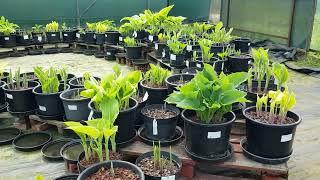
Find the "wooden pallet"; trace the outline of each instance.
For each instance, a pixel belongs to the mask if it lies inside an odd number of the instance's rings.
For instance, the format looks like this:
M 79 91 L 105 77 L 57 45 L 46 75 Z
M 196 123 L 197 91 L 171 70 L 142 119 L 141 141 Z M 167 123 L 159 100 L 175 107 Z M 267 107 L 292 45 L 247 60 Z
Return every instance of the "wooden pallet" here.
M 211 169 L 222 169 L 230 172 L 234 171 L 246 173 L 249 172 L 254 174 L 252 175 L 261 179 L 288 179 L 288 167 L 286 163 L 281 164 L 277 165 L 268 165 L 259 163 L 251 160 L 245 157 L 240 146 L 240 140 L 245 136 L 243 130 L 237 128 L 236 126 L 244 125 L 242 120 L 241 120 L 234 124 L 230 138 L 230 143 L 232 144 L 234 151 L 234 156 L 229 160 L 225 162 L 221 163 L 209 163 L 197 162 L 189 158 L 185 152 L 184 147 L 185 142 L 183 140 L 179 143 L 173 146 L 172 147 L 172 152 L 177 155 L 181 159 L 183 163 L 183 167 L 182 171 L 181 176 L 190 179 L 196 177 L 196 167 L 202 169 L 210 170 Z M 125 155 L 137 157 L 142 154 L 146 152 L 151 151 L 151 146 L 147 145 L 140 141 L 137 141 L 125 148 L 121 149 L 121 150 Z M 169 147 L 163 147 L 162 149 L 165 151 L 169 151 Z

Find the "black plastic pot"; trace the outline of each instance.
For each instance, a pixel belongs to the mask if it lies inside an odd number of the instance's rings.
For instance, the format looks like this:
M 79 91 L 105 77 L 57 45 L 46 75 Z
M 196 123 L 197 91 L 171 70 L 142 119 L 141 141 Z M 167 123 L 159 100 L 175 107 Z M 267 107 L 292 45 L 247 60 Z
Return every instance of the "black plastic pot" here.
M 170 54 L 170 66 L 177 67 L 179 67 L 184 66 L 184 62 L 185 54 L 183 53 L 181 54 L 176 55 L 174 54 Z
M 146 38 L 148 33 L 146 31 L 142 30 L 143 31 L 135 31 L 133 34 L 133 36 L 135 39 L 142 40 Z
M 165 49 L 166 45 L 165 43 L 155 43 L 155 54 L 156 58 L 162 58 L 163 56 L 163 50 Z
M 151 43 L 157 42 L 158 40 L 158 36 L 150 35 L 148 37 L 148 41 Z
M 98 45 L 101 45 L 105 43 L 105 38 L 106 40 L 105 35 L 104 33 L 95 33 L 96 41 L 95 43 Z
M 32 45 L 32 40 L 31 35 L 27 34 L 22 34 L 20 35 L 16 35 L 16 41 L 17 45 L 26 46 L 30 45 L 31 43 Z
M 39 85 L 39 83 L 34 81 L 29 81 L 28 84 L 29 89 L 13 90 L 9 89 L 8 85 L 4 85 L 3 88 L 4 91 L 6 95 L 6 101 L 9 105 L 9 110 L 12 112 L 25 112 L 32 111 L 36 109 L 37 109 L 37 103 L 36 105 L 35 95 L 32 93 L 33 89 Z
M 78 88 L 84 88 L 84 86 L 85 85 L 81 84 L 82 80 L 83 77 L 78 77 L 74 78 L 71 78 L 73 79 L 69 80 L 68 84 L 69 84 L 71 89 Z M 93 77 L 98 81 L 102 80 L 101 79 L 97 77 Z
M 256 108 L 254 106 L 246 108 L 243 112 L 244 117 L 245 115 L 246 121 L 246 128 L 247 146 L 247 150 L 252 154 L 266 158 L 281 158 L 289 156 L 292 152 L 292 147 L 294 139 L 296 129 L 297 125 L 301 123 L 301 119 L 300 116 L 290 111 L 287 113 L 287 117 L 289 117 L 295 120 L 295 123 L 281 125 L 269 124 L 256 121 L 247 115 L 247 113 L 252 111 L 256 111 Z
M 247 89 L 246 91 L 247 91 L 246 99 L 247 99 L 251 102 L 246 102 L 246 106 L 249 107 L 247 106 L 252 106 L 256 104 L 257 100 L 257 95 L 262 96 L 263 94 L 263 92 L 259 93 L 256 93 L 258 85 L 258 82 L 255 80 L 253 80 L 252 83 L 252 88 L 253 92 L 252 92 Z M 266 92 L 267 92 L 271 90 L 276 90 L 277 88 L 275 84 L 274 85 L 274 80 L 272 79 L 270 79 L 268 87 Z M 266 82 L 267 81 L 261 81 L 261 86 L 263 90 Z M 248 88 L 247 86 L 246 88 Z
M 146 180 L 158 180 L 165 179 L 176 180 L 180 179 L 179 176 L 182 166 L 182 162 L 179 158 L 179 157 L 174 154 L 171 153 L 172 160 L 177 167 L 178 167 L 178 171 L 174 174 L 171 175 L 167 177 L 160 177 L 152 176 L 145 174 L 144 173 Z M 147 158 L 151 158 L 153 156 L 153 152 L 151 151 L 149 152 L 147 152 L 139 156 L 136 160 L 135 164 L 138 166 L 143 159 Z M 170 153 L 165 151 L 161 151 L 161 157 L 166 159 L 169 160 L 170 158 Z
M 218 53 L 220 53 L 227 49 L 227 48 L 229 45 L 230 44 L 222 43 L 215 43 L 217 44 L 213 44 L 211 47 L 211 53 L 214 53 L 214 57 L 218 57 Z
M 74 99 L 75 96 L 79 95 L 81 91 L 86 90 L 83 88 L 77 88 L 75 89 L 70 89 L 61 93 L 60 95 L 61 101 L 62 99 L 65 114 L 66 118 L 66 120 L 71 121 L 80 121 L 87 120 L 90 112 L 90 110 L 88 107 L 88 103 L 91 101 L 89 100 L 91 99 L 82 97 L 79 99 Z
M 61 42 L 60 32 L 46 32 L 46 34 L 47 42 L 51 44 L 57 43 Z
M 100 169 L 102 168 L 106 168 L 109 169 L 111 165 L 111 161 L 106 161 L 94 165 L 90 167 L 85 170 L 79 175 L 77 180 L 84 180 L 88 178 L 88 177 L 96 172 Z M 145 178 L 144 174 L 143 173 L 140 168 L 133 164 L 125 161 L 112 161 L 113 167 L 114 168 L 123 168 L 132 170 L 134 173 L 138 175 L 140 180 L 144 180 Z
M 196 45 L 187 45 L 186 48 L 186 53 L 185 57 L 188 59 L 190 59 L 193 55 L 193 51 L 199 51 L 200 49 L 200 44 L 199 46 L 197 42 Z
M 167 97 L 168 93 L 168 89 L 167 87 L 163 88 L 157 88 L 149 87 L 145 84 L 145 80 L 144 80 L 140 82 L 141 87 L 143 88 L 145 92 L 148 92 L 148 97 L 147 104 L 164 104 L 164 101 Z
M 116 56 L 115 56 L 118 52 L 118 50 L 117 49 L 109 48 L 107 50 L 106 48 L 105 59 L 108 60 L 116 60 Z
M 233 42 L 235 46 L 235 50 L 239 51 L 239 50 L 243 53 L 249 52 L 250 46 L 250 44 L 251 40 L 247 38 L 238 38 L 232 41 Z
M 137 108 L 137 116 L 135 121 L 135 125 L 136 129 L 139 129 L 140 127 L 143 123 L 143 117 L 141 113 L 142 108 L 144 108 L 146 106 L 147 98 L 145 99 L 143 99 L 141 103 L 140 101 Z
M 34 73 L 35 72 L 26 72 L 28 73 L 23 73 L 19 76 L 22 78 L 23 78 L 23 75 L 26 74 L 28 82 L 29 81 L 34 81 L 38 82 L 39 79 L 38 79 Z
M 77 174 L 71 174 L 69 175 L 64 175 L 56 178 L 53 180 L 77 180 L 78 176 Z
M 84 42 L 88 44 L 95 44 L 96 41 L 94 32 L 87 31 L 84 36 Z
M 185 123 L 184 125 L 185 129 L 184 134 L 185 132 L 185 140 L 186 142 L 185 147 L 187 151 L 193 154 L 192 158 L 197 157 L 210 159 L 219 156 L 224 156 L 228 149 L 229 143 L 229 138 L 231 130 L 232 124 L 235 120 L 235 116 L 233 112 L 229 112 L 224 115 L 224 118 L 226 118 L 226 122 L 221 123 L 217 124 L 205 124 L 198 122 L 193 121 L 191 118 L 195 115 L 195 111 L 185 110 L 181 113 Z
M 32 38 L 33 44 L 39 45 L 40 44 L 44 44 L 45 40 L 45 35 L 44 37 L 43 33 L 36 33 L 32 32 Z
M 0 82 L 0 106 L 3 106 L 4 105 L 6 101 L 5 100 L 5 93 L 3 87 L 6 83 L 7 82 L 1 81 Z
M 66 144 L 61 148 L 60 153 L 61 157 L 63 157 L 66 169 L 70 172 L 74 173 L 78 173 L 78 170 L 77 163 L 79 155 L 83 152 L 83 148 L 80 142 L 78 141 L 70 141 L 70 142 Z
M 239 56 L 231 55 L 229 57 L 228 55 L 227 67 L 228 71 L 232 73 L 233 72 L 248 72 L 249 66 L 252 59 L 253 58 L 249 55 L 243 55 Z
M 221 71 L 225 70 L 225 63 L 226 61 L 221 60 L 215 57 L 214 57 L 208 62 L 204 62 L 212 66 L 214 65 L 215 67 L 215 71 L 218 73 L 223 72 Z M 204 65 L 202 64 L 204 64 L 202 60 L 198 60 L 196 64 L 196 67 L 200 69 L 203 69 Z
M 15 47 L 16 45 L 16 35 L 14 34 L 9 35 L 8 36 L 6 35 L 0 36 L 0 45 L 4 48 L 8 48 Z
M 66 43 L 70 43 L 75 42 L 76 38 L 76 31 L 72 30 L 68 31 L 64 31 L 62 32 L 63 42 Z
M 146 106 L 141 110 L 141 112 L 143 116 L 144 124 L 146 132 L 145 134 L 147 138 L 158 141 L 159 140 L 168 140 L 174 137 L 175 135 L 177 122 L 179 117 L 180 111 L 179 109 L 175 107 L 170 105 L 166 105 L 166 110 L 173 112 L 176 114 L 174 117 L 169 118 L 165 118 L 155 119 L 157 118 L 147 116 L 146 114 L 149 110 L 156 109 L 163 109 L 165 105 L 161 104 L 154 104 Z
M 105 34 L 105 40 L 106 44 L 110 44 L 115 45 L 119 44 L 119 40 L 120 34 L 118 31 L 107 31 Z
M 81 43 L 85 41 L 85 34 L 83 34 L 78 32 L 76 33 L 76 37 L 75 41 Z
M 169 62 L 170 62 L 170 51 L 167 45 L 166 45 L 163 50 L 162 55 L 162 61 L 166 63 Z
M 40 85 L 33 89 L 33 93 L 35 94 L 35 98 L 38 106 L 39 108 L 38 114 L 40 115 L 47 116 L 58 116 L 64 114 L 64 110 L 62 102 L 60 98 L 60 94 L 64 91 L 64 86 L 65 85 L 61 84 L 59 86 L 59 92 L 55 93 L 52 93 L 48 94 L 42 93 L 42 86 Z M 68 84 L 66 89 L 67 91 L 70 87 Z
M 142 46 L 128 47 L 127 45 L 126 50 L 126 57 L 129 59 L 141 59 L 142 55 Z
M 121 143 L 126 142 L 130 140 L 136 135 L 135 126 L 136 115 L 138 104 L 137 100 L 130 98 L 130 103 L 129 101 L 130 108 L 126 110 L 121 110 L 116 120 L 115 121 L 115 125 L 119 126 L 118 127 L 118 131 L 116 137 L 116 141 L 117 143 Z M 88 105 L 89 109 L 94 112 L 93 113 L 93 117 L 94 119 L 103 117 L 102 116 L 102 114 L 99 110 L 95 109 L 93 102 L 91 101 Z
M 165 79 L 168 89 L 168 94 L 174 93 L 172 92 L 175 91 L 178 86 L 180 86 L 178 87 L 185 85 L 183 84 L 178 84 L 175 82 L 181 80 L 189 82 L 190 81 L 194 78 L 194 75 L 192 74 L 175 74 L 173 75 L 172 75 L 166 78 L 166 81 Z

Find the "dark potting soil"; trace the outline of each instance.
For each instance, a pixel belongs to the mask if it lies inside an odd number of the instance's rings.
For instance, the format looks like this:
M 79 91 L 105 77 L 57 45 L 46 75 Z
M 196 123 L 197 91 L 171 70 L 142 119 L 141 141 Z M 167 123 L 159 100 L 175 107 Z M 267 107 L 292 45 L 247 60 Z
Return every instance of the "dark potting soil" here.
M 86 178 L 86 180 L 138 180 L 140 179 L 138 175 L 136 174 L 131 170 L 123 168 L 114 168 L 114 176 L 111 174 L 110 169 L 107 169 L 103 167 L 102 168 L 98 170 L 98 171 Z
M 173 175 L 177 173 L 179 169 L 178 168 L 174 163 L 170 161 L 165 159 L 161 159 L 167 162 L 164 163 L 164 168 L 163 166 L 162 171 L 159 167 L 155 167 L 154 164 L 154 162 L 152 158 L 148 157 L 139 162 L 138 165 L 146 175 L 160 177 L 164 177 Z
M 167 86 L 165 85 L 160 85 L 160 86 L 153 84 L 149 82 L 148 83 L 147 81 L 145 85 L 152 88 L 167 88 Z
M 91 156 L 88 161 L 85 158 L 80 161 L 80 164 L 85 167 L 89 167 L 91 165 L 99 162 L 99 158 L 96 156 Z M 121 154 L 117 152 L 110 151 L 109 154 L 109 159 L 112 160 L 122 160 L 122 154 Z M 103 159 L 105 159 L 105 152 L 103 152 Z
M 278 115 L 276 115 L 272 118 L 270 118 L 270 112 L 267 112 L 263 111 L 258 113 L 255 111 L 251 111 L 246 113 L 249 117 L 256 121 L 268 124 L 274 124 L 278 125 L 287 124 L 292 124 L 296 122 L 295 120 L 289 117 L 287 117 L 283 118 Z
M 220 121 L 210 121 L 209 125 L 210 124 L 219 124 L 227 122 L 229 120 L 226 118 L 222 118 L 222 120 Z M 189 118 L 191 119 L 191 120 L 195 122 L 202 123 L 203 123 L 200 119 L 200 118 L 195 115 Z
M 162 119 L 168 119 L 176 116 L 177 114 L 176 112 L 168 110 L 169 109 L 147 109 L 147 112 L 146 110 L 145 115 L 151 118 Z

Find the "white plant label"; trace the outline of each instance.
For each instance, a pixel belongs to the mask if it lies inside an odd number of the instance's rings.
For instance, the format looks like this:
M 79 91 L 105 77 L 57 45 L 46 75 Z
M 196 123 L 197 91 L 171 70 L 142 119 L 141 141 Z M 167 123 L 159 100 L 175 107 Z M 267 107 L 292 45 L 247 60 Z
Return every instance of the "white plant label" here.
M 292 140 L 292 134 L 287 134 L 289 135 L 282 135 L 281 138 L 281 142 L 287 142 Z
M 176 55 L 172 54 L 170 54 L 170 60 L 176 60 Z
M 80 38 L 80 34 L 78 33 L 76 33 L 76 37 L 79 38 Z
M 55 34 L 51 34 L 52 37 L 55 37 L 57 35 Z
M 210 139 L 217 139 L 221 137 L 221 131 L 216 131 L 218 132 L 208 132 L 208 134 L 207 138 Z
M 91 120 L 93 117 L 93 113 L 95 113 L 91 110 L 88 117 L 88 120 Z
M 248 65 L 252 64 L 251 63 L 250 59 L 248 62 Z
M 155 44 L 155 49 L 158 50 L 158 44 Z
M 186 51 L 192 51 L 192 45 L 187 45 L 186 49 L 188 50 Z
M 42 37 L 40 36 L 38 36 L 38 41 L 41 42 L 42 41 Z
M 149 39 L 152 43 L 153 41 L 153 36 L 151 35 L 149 35 Z
M 44 106 L 40 106 L 39 104 L 39 110 L 44 111 L 46 111 L 46 107 Z
M 123 41 L 123 37 L 120 36 L 119 39 L 120 43 L 121 42 Z
M 147 100 L 149 96 L 147 90 L 143 97 L 143 102 Z
M 252 45 L 250 44 L 252 43 L 248 43 L 248 46 Z
M 105 33 L 105 37 L 108 37 L 107 33 L 106 35 Z
M 4 37 L 4 40 L 8 41 L 10 38 L 8 37 Z
M 186 66 L 189 67 L 189 61 L 186 61 Z
M 94 34 L 93 38 L 96 39 L 96 35 Z
M 189 74 L 189 72 L 184 73 L 187 74 Z
M 77 110 L 77 106 L 75 105 L 68 105 L 68 109 L 72 111 L 76 111 Z
M 273 84 L 278 85 L 278 81 L 275 77 L 274 82 L 275 83 Z
M 108 55 L 111 55 L 111 53 L 109 52 L 105 53 Z
M 64 34 L 65 37 L 69 36 L 67 35 L 69 34 Z
M 164 48 L 162 52 L 162 57 L 164 58 L 166 54 Z
M 201 68 L 202 67 L 201 64 L 197 63 L 196 66 L 196 67 Z
M 173 176 L 161 177 L 161 180 L 175 180 L 175 175 L 171 175 Z
M 12 94 L 6 94 L 6 97 L 9 99 L 13 99 L 13 98 Z
M 28 35 L 25 35 L 23 36 L 24 40 L 25 40 L 29 39 Z
M 157 121 L 155 118 L 153 121 L 153 135 L 158 135 L 157 125 Z
M 138 32 L 134 31 L 133 36 L 134 37 L 136 38 L 137 37 L 137 33 Z

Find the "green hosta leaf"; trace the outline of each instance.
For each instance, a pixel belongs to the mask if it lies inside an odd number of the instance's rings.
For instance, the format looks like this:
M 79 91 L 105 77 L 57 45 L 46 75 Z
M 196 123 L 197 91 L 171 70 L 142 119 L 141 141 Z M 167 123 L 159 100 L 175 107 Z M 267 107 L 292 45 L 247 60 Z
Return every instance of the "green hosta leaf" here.
M 80 94 L 82 97 L 91 98 L 93 98 L 94 97 L 96 93 L 95 90 L 91 89 L 86 89 L 88 90 L 81 91 Z
M 246 93 L 242 91 L 236 90 L 229 90 L 231 91 L 224 92 L 222 95 L 221 99 L 221 103 L 224 105 L 230 105 L 239 101 L 240 98 L 244 98 L 246 95 Z
M 112 122 L 111 125 L 115 121 L 118 116 L 119 112 L 119 103 L 116 99 L 110 98 L 108 99 L 103 99 L 105 100 L 100 103 L 100 109 L 102 113 L 102 118 L 107 120 L 108 121 Z
M 72 126 L 67 128 L 70 129 L 78 133 L 80 133 L 85 134 L 94 139 L 96 139 L 100 136 L 100 132 L 97 128 L 89 126 Z
M 103 134 L 104 132 L 104 137 L 107 138 L 111 137 L 112 135 L 116 134 L 116 133 L 118 130 L 118 126 L 114 126 L 114 127 L 108 129 L 104 129 Z
M 239 73 L 234 73 L 227 75 L 227 77 L 229 80 L 229 82 L 233 82 L 231 83 L 235 86 L 233 87 L 237 87 L 242 83 L 246 81 L 248 77 L 248 73 L 244 72 L 237 72 Z

